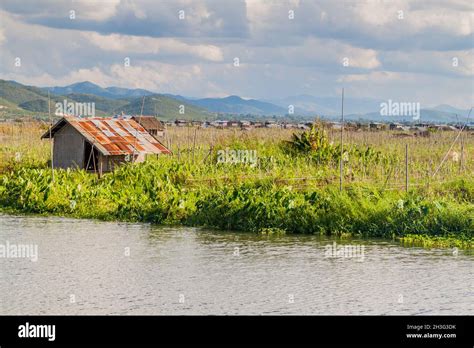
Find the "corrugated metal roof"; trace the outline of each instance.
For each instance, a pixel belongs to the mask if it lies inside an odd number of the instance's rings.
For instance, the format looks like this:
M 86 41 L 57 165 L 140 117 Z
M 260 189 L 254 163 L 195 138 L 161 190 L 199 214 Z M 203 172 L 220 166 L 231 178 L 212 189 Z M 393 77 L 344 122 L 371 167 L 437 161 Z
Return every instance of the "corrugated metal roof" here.
M 78 131 L 101 152 L 105 155 L 122 155 L 142 153 L 153 154 L 172 154 L 167 148 L 151 135 L 139 124 L 134 119 L 104 118 L 82 118 L 66 116 L 55 124 L 52 128 L 52 136 L 63 126 L 68 123 Z M 49 129 L 43 136 L 43 138 L 49 138 Z
M 131 117 L 146 129 L 164 130 L 164 127 L 162 123 L 158 119 L 153 116 L 135 116 Z

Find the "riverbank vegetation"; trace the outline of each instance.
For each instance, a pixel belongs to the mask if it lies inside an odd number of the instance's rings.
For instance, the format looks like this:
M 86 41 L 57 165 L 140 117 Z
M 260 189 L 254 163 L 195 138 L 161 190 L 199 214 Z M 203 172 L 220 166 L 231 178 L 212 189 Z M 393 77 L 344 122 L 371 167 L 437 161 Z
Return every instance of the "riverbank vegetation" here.
M 186 128 L 169 130 L 163 142 L 172 148 L 175 155 L 148 159 L 145 163 L 124 165 L 114 172 L 99 177 L 84 171 L 55 169 L 53 182 L 49 161 L 49 143 L 38 139 L 45 126 L 37 124 L 1 125 L 0 210 L 12 212 L 46 214 L 109 220 L 139 221 L 161 224 L 178 224 L 263 233 L 303 233 L 342 236 L 380 237 L 401 240 L 408 245 L 474 248 L 474 220 L 473 137 L 469 133 L 463 136 L 463 143 L 454 147 L 441 168 L 437 169 L 455 137 L 453 132 L 434 133 L 429 137 L 394 137 L 386 132 L 346 132 L 343 151 L 343 191 L 339 190 L 339 164 L 341 153 L 339 133 L 324 129 L 322 124 L 306 132 L 277 129 L 258 129 L 247 131 Z M 255 163 L 232 161 L 223 164 L 217 155 L 219 151 L 255 150 L 259 159 Z M 408 148 L 409 187 L 405 193 L 405 144 Z

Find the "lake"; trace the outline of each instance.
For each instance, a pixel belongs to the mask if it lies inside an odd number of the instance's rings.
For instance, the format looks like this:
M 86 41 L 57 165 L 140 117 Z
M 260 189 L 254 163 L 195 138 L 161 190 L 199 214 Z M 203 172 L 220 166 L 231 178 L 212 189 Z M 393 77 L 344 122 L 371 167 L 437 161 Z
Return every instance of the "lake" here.
M 342 315 L 411 314 L 474 314 L 474 256 L 472 252 L 449 249 L 431 249 L 402 247 L 399 243 L 385 240 L 358 240 L 342 241 L 303 235 L 271 236 L 183 227 L 162 227 L 145 224 L 105 222 L 64 218 L 0 215 L 0 243 L 4 251 L 0 261 L 0 314 L 154 314 L 158 315 L 229 314 L 254 314 L 258 315 L 291 314 Z M 31 253 L 14 256 L 20 245 L 28 247 Z

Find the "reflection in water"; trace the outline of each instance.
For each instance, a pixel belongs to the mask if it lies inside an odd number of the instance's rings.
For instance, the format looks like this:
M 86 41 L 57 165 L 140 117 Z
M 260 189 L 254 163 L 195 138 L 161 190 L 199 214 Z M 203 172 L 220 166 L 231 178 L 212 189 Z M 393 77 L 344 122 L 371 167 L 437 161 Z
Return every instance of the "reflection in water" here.
M 0 216 L 0 243 L 33 244 L 39 246 L 37 263 L 25 258 L 0 258 L 0 314 L 349 314 L 474 314 L 473 302 L 473 255 L 462 251 L 455 255 L 449 250 L 427 250 L 419 248 L 404 248 L 395 243 L 382 240 L 340 242 L 314 236 L 260 236 L 248 233 L 220 232 L 180 227 L 176 228 L 150 226 L 145 224 L 113 223 L 59 218 Z

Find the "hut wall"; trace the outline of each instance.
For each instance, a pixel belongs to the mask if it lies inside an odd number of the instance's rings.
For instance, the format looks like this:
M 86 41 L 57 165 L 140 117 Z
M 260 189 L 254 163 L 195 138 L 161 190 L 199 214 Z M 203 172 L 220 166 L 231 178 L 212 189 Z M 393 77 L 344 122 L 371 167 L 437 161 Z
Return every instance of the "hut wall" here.
M 121 164 L 125 162 L 125 156 L 123 155 L 118 155 L 108 156 L 100 155 L 100 159 L 102 166 L 102 172 L 109 172 L 114 170 Z
M 61 168 L 83 168 L 84 154 L 84 139 L 82 135 L 70 125 L 67 124 L 55 134 L 54 138 L 53 161 L 54 167 Z

